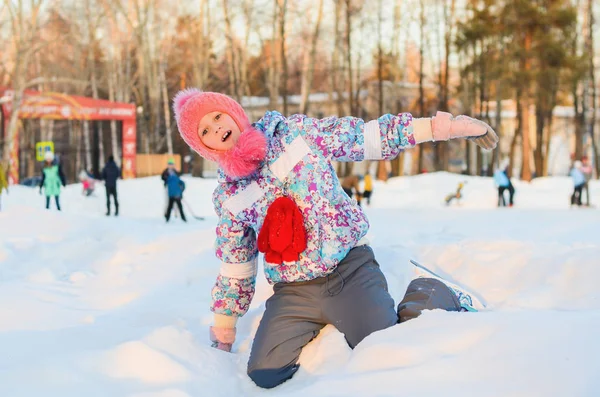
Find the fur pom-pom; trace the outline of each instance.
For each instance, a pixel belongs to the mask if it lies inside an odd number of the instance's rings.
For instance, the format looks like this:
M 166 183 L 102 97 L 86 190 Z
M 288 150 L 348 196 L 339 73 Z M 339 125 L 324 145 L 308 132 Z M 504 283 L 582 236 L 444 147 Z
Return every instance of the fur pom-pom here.
M 223 169 L 227 175 L 234 177 L 247 177 L 256 171 L 260 164 L 265 158 L 267 150 L 267 140 L 264 134 L 252 127 L 250 127 L 242 133 L 234 147 L 221 155 L 219 159 L 219 164 Z
M 173 109 L 175 114 L 175 118 L 178 120 L 179 119 L 181 110 L 187 101 L 194 96 L 203 92 L 202 90 L 195 88 L 188 88 L 178 92 L 174 98 L 173 103 Z

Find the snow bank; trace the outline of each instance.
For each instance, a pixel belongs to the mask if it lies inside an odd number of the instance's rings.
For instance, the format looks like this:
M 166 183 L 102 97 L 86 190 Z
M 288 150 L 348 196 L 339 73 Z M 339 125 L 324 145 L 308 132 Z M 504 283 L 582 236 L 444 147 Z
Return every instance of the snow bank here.
M 496 194 L 491 179 L 440 173 L 376 182 L 371 207 L 365 209 L 372 225 L 369 237 L 395 299 L 399 301 L 413 274 L 407 259 L 414 258 L 440 274 L 473 290 L 489 307 L 484 313 L 425 312 L 419 319 L 370 335 L 352 352 L 337 329 L 329 325 L 302 352 L 300 370 L 292 380 L 271 391 L 260 390 L 244 375 L 251 344 L 271 290 L 261 274 L 250 312 L 240 321 L 234 355 L 209 348 L 208 336 L 210 291 L 219 267 L 213 252 L 215 218 L 210 199 L 215 180 L 187 179 L 186 201 L 207 221 L 191 220 L 186 224 L 177 219 L 166 225 L 161 215 L 165 201 L 163 188 L 158 177 L 120 182 L 121 217 L 104 217 L 104 188 L 99 187 L 94 197 L 81 197 L 80 185 L 69 186 L 62 197 L 63 213 L 43 210 L 43 199 L 34 188 L 14 187 L 3 197 L 0 218 L 0 396 L 109 396 L 161 397 L 287 395 L 343 396 L 386 395 L 429 396 L 595 396 L 600 385 L 600 343 L 596 342 L 600 321 L 600 300 L 597 283 L 600 278 L 600 212 L 596 209 L 568 209 L 572 184 L 568 178 L 543 178 L 529 184 L 516 181 L 516 207 L 496 209 Z M 443 206 L 443 197 L 466 179 L 461 205 Z M 600 203 L 600 185 L 593 181 L 591 202 Z

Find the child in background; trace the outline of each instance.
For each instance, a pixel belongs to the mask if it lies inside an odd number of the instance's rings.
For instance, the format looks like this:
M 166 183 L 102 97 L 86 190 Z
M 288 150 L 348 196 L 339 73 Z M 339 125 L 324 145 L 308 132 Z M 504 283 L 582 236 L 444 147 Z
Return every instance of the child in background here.
M 515 190 L 510 180 L 507 175 L 507 169 L 498 168 L 494 173 L 493 177 L 498 189 L 498 207 L 502 206 L 506 206 L 506 200 L 504 192 L 508 190 L 509 194 L 509 205 L 511 208 L 514 204 L 514 196 Z
M 366 201 L 366 205 L 370 205 L 370 201 L 372 194 L 373 188 L 373 184 L 371 174 L 367 172 L 364 177 L 363 197 Z
M 44 188 L 46 199 L 46 209 L 50 209 L 50 203 L 51 197 L 54 197 L 57 210 L 61 210 L 59 199 L 61 186 L 66 186 L 66 179 L 62 170 L 62 167 L 58 164 L 54 164 L 55 155 L 51 152 L 46 152 L 44 166 L 42 172 L 42 178 L 40 182 L 40 194 L 42 194 L 42 188 Z
M 582 190 L 586 182 L 584 174 L 582 170 L 582 162 L 578 160 L 574 162 L 574 165 L 570 172 L 570 176 L 572 177 L 574 185 L 574 189 L 573 193 L 571 197 L 571 205 L 575 205 L 582 206 Z
M 89 196 L 92 194 L 95 188 L 95 181 L 91 173 L 85 170 L 82 170 L 79 175 L 79 178 L 82 184 L 82 195 Z
M 7 195 L 9 191 L 8 188 L 8 183 L 5 169 L 7 170 L 8 168 L 3 166 L 2 162 L 0 162 L 0 200 L 4 189 L 7 193 Z
M 359 179 L 357 175 L 349 175 L 341 180 L 341 185 L 344 192 L 351 198 L 355 196 L 358 206 L 361 202 L 361 194 L 359 186 Z
M 434 278 L 422 278 L 412 281 L 398 311 L 387 289 L 387 283 L 366 237 L 369 225 L 363 210 L 343 191 L 331 162 L 393 159 L 402 151 L 423 142 L 467 137 L 485 149 L 493 149 L 499 140 L 491 127 L 480 121 L 464 116 L 453 117 L 449 113 L 439 112 L 432 118 L 415 119 L 408 113 L 396 115 L 387 114 L 369 122 L 353 117 L 316 119 L 303 115 L 285 116 L 270 110 L 256 124 L 251 124 L 241 105 L 226 95 L 192 89 L 179 92 L 173 102 L 179 131 L 186 143 L 203 157 L 219 164 L 219 183 L 213 195 L 215 210 L 219 218 L 216 230 L 216 256 L 223 263 L 212 292 L 213 324 L 210 328 L 210 340 L 216 348 L 230 352 L 236 336 L 236 321 L 248 311 L 255 289 L 258 252 L 265 253 L 264 274 L 275 291 L 268 300 L 252 346 L 247 374 L 259 387 L 272 388 L 292 377 L 299 367 L 298 360 L 301 350 L 328 324 L 336 325 L 352 349 L 369 334 L 415 317 L 424 309 L 459 310 L 453 291 Z
M 178 204 L 177 205 L 182 221 L 187 222 L 182 206 L 182 199 L 183 193 L 185 189 L 185 183 L 180 179 L 179 175 L 173 167 L 169 167 L 167 171 L 166 180 L 166 184 L 168 196 L 168 203 L 165 215 L 166 222 L 169 222 L 171 214 L 174 204 Z
M 589 182 L 591 180 L 593 172 L 592 166 L 587 156 L 583 156 L 581 160 L 582 164 L 581 170 L 584 175 L 585 179 L 584 185 L 582 189 L 582 195 L 585 189 L 586 203 L 586 207 L 591 205 L 590 201 Z

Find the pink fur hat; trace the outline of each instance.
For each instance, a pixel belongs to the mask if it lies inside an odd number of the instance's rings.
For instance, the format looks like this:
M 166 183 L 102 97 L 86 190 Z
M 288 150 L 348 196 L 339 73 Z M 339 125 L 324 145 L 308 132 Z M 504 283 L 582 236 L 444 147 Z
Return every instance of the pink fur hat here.
M 265 134 L 252 127 L 246 114 L 240 104 L 233 99 L 223 94 L 211 92 L 204 92 L 198 89 L 191 88 L 180 91 L 174 98 L 174 108 L 175 116 L 180 133 L 185 142 L 202 157 L 209 160 L 218 162 L 227 175 L 235 177 L 245 177 L 254 173 L 266 156 L 267 146 Z M 209 148 L 202 142 L 198 134 L 199 122 L 207 113 L 218 111 L 228 114 L 235 121 L 241 132 L 239 139 L 234 147 L 226 151 L 217 150 Z
M 204 116 L 210 112 L 219 111 L 223 112 L 231 116 L 242 132 L 251 126 L 249 120 L 241 105 L 238 102 L 226 95 L 213 92 L 204 92 L 195 88 L 189 88 L 183 90 L 176 94 L 173 106 L 178 127 L 182 137 L 187 144 L 199 154 L 206 159 L 214 161 L 218 161 L 221 156 L 224 152 L 206 147 L 201 141 L 198 135 L 198 127 L 199 123 Z

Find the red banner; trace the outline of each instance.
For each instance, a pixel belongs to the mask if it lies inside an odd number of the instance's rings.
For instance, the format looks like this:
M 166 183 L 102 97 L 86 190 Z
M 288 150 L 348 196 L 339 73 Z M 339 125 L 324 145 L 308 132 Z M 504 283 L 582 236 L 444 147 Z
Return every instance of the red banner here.
M 61 93 L 47 92 L 41 93 L 33 91 L 25 91 L 23 101 L 19 114 L 19 118 L 33 118 L 56 119 L 71 120 L 75 119 L 80 120 L 135 120 L 136 116 L 136 109 L 135 105 L 85 97 L 67 95 Z M 9 115 L 12 111 L 12 102 L 10 101 L 3 105 Z M 5 90 L 2 94 L 2 96 L 11 98 L 14 94 L 12 90 Z
M 35 91 L 25 91 L 19 114 L 19 119 L 32 118 L 70 120 L 118 120 L 123 122 L 122 156 L 123 178 L 134 178 L 136 174 L 135 165 L 135 160 L 137 152 L 136 143 L 136 109 L 135 105 L 85 97 L 49 92 L 40 93 Z M 8 142 L 10 148 L 9 183 L 13 184 L 19 182 L 19 141 L 18 130 L 14 140 Z M 8 124 L 12 110 L 12 103 L 11 99 L 14 95 L 14 90 L 0 90 L 0 97 L 10 99 L 0 106 L 4 116 L 5 124 L 5 133 L 8 139 Z
M 137 149 L 136 146 L 136 125 L 135 121 L 128 121 L 123 121 L 122 146 L 122 173 L 123 179 L 134 178 L 136 174 L 136 169 L 135 169 Z

